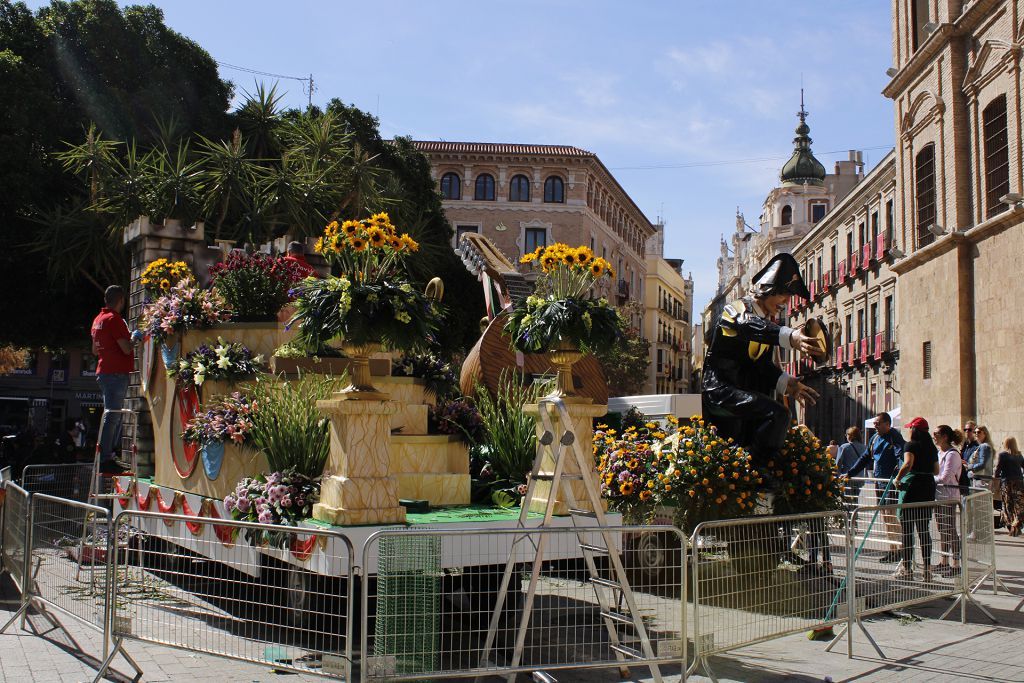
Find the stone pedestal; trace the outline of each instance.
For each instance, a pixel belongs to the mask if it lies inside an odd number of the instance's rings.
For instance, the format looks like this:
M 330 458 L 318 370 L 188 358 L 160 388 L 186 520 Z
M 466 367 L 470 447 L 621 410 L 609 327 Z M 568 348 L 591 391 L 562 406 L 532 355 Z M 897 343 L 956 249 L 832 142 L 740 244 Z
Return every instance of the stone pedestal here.
M 570 416 L 571 425 L 563 425 L 560 414 L 553 406 L 545 405 L 553 420 L 554 430 L 554 442 L 552 446 L 556 448 L 562 433 L 569 427 L 573 430 L 577 439 L 577 446 L 591 464 L 585 475 L 590 477 L 599 492 L 600 483 L 593 457 L 593 419 L 607 414 L 607 404 L 569 403 L 565 405 Z M 535 493 L 530 509 L 531 512 L 544 513 L 551 494 L 552 482 L 538 481 L 534 489 Z M 583 481 L 576 479 L 562 479 L 571 486 L 580 509 L 592 510 Z M 580 473 L 576 460 L 568 449 L 564 449 L 562 456 L 565 460 L 563 472 L 569 475 L 576 475 Z M 541 422 L 538 403 L 524 406 L 525 413 L 535 416 L 538 439 L 542 436 L 544 430 Z M 554 515 L 568 515 L 569 506 L 561 490 L 557 495 Z M 546 453 L 541 470 L 541 474 L 552 474 L 554 470 L 554 462 L 550 454 Z M 602 500 L 602 509 L 607 510 L 607 501 Z
M 324 471 L 320 502 L 314 505 L 313 518 L 336 525 L 384 524 L 405 523 L 406 509 L 399 505 L 398 483 L 390 473 L 389 445 L 391 415 L 398 409 L 393 401 L 363 400 L 350 400 L 333 398 L 317 402 L 317 408 L 331 420 L 331 435 L 330 452 Z

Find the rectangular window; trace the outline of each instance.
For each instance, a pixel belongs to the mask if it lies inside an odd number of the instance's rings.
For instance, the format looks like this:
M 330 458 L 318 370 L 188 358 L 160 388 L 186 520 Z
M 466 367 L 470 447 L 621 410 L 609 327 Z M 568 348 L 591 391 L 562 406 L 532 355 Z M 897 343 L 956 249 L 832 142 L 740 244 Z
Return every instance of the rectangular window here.
M 876 243 L 879 232 L 879 216 L 877 210 L 871 214 L 871 224 L 870 235 L 871 239 L 870 243 L 873 245 Z
M 837 245 L 831 245 L 831 268 L 834 273 L 838 267 L 838 260 Z
M 885 312 L 885 330 L 887 337 L 887 343 L 891 345 L 894 335 L 895 322 L 894 317 L 895 313 L 894 308 L 893 296 L 891 294 L 885 298 Z
M 865 243 L 866 237 L 866 227 L 864 223 L 858 224 L 858 247 L 862 248 Z
M 934 156 L 934 144 L 927 144 L 917 155 L 915 162 L 916 227 L 918 248 L 926 246 L 934 241 L 934 235 L 929 229 L 936 221 L 935 173 Z
M 543 228 L 526 228 L 524 239 L 524 253 L 530 253 L 534 251 L 539 247 L 546 247 L 547 231 Z
M 853 319 L 852 312 L 851 314 L 847 314 L 845 323 L 845 337 L 847 343 L 853 341 L 853 328 L 852 323 Z
M 925 341 L 922 346 L 923 374 L 923 379 L 931 379 L 932 375 L 932 364 L 931 341 Z
M 876 414 L 877 389 L 877 384 L 873 381 L 870 385 L 867 409 L 867 414 Z
M 924 27 L 929 21 L 929 8 L 930 0 L 911 0 L 911 28 L 912 50 L 916 51 L 929 35 L 925 32 Z
M 593 252 L 595 248 L 595 241 L 594 237 L 590 237 L 590 248 L 591 252 Z
M 847 234 L 847 261 L 851 261 L 854 249 L 854 236 L 852 231 Z
M 827 211 L 827 204 L 821 203 L 816 203 L 811 205 L 811 222 L 816 223 L 823 219 Z
M 858 334 L 857 339 L 859 340 L 865 338 L 865 310 L 860 308 L 857 312 L 857 330 Z
M 478 233 L 478 227 L 473 225 L 458 225 L 456 228 L 456 247 L 459 247 L 463 235 L 467 233 Z
M 990 218 L 1008 209 L 1007 205 L 1000 201 L 1000 198 L 1009 192 L 1009 170 L 1006 98 L 1004 94 L 992 101 L 983 111 L 983 127 L 984 137 L 986 217 Z
M 894 203 L 891 199 L 886 202 L 886 222 L 885 226 L 886 234 L 886 242 L 891 244 L 894 236 Z
M 873 339 L 878 332 L 878 323 L 879 321 L 878 316 L 879 312 L 878 307 L 878 303 L 871 303 L 870 328 L 870 335 Z
M 824 272 L 822 266 L 822 258 L 820 255 L 817 259 L 817 270 L 819 278 L 821 278 Z

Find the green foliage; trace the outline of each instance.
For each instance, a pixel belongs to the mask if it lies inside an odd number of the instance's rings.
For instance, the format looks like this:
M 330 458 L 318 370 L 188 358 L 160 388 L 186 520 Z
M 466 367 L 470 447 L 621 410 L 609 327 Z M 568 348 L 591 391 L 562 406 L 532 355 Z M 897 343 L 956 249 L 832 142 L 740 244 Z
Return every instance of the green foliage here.
M 516 304 L 509 315 L 505 330 L 511 338 L 514 348 L 525 353 L 540 353 L 554 349 L 562 341 L 568 341 L 585 352 L 598 352 L 610 348 L 620 336 L 621 325 L 618 314 L 604 299 L 575 298 L 563 299 L 554 299 L 537 296 L 530 296 Z
M 31 346 L 83 344 L 88 338 L 88 324 L 100 304 L 103 287 L 113 283 L 127 284 L 128 260 L 119 237 L 108 239 L 106 223 L 82 211 L 88 204 L 88 187 L 64 172 L 58 155 L 67 141 L 80 140 L 93 120 L 109 139 L 137 139 L 146 146 L 159 141 L 158 117 L 177 120 L 184 129 L 210 135 L 225 128 L 232 86 L 219 78 L 215 61 L 196 44 L 165 26 L 161 11 L 152 5 L 120 7 L 112 0 L 87 0 L 51 3 L 34 13 L 24 4 L 1 0 L 0 5 L 0 141 L 0 240 L 6 246 L 0 254 L 0 289 L 18 294 L 0 299 L 0 313 L 20 324 L 5 327 L 2 338 Z
M 543 385 L 528 385 L 522 374 L 511 370 L 503 370 L 499 378 L 497 395 L 492 397 L 485 387 L 477 386 L 476 401 L 484 426 L 485 433 L 486 457 L 498 482 L 509 484 L 524 482 L 526 474 L 531 470 L 536 453 L 536 423 L 534 417 L 523 412 L 524 406 L 536 402 L 542 394 Z
M 266 456 L 271 472 L 291 470 L 311 478 L 320 478 L 329 453 L 329 422 L 316 408 L 316 401 L 326 399 L 345 382 L 345 378 L 316 375 L 307 375 L 297 379 L 284 381 L 279 378 L 268 378 L 246 386 L 243 390 L 254 407 L 248 445 Z
M 641 336 L 638 330 L 627 327 L 628 313 L 619 316 L 621 333 L 615 343 L 604 349 L 598 351 L 595 355 L 604 373 L 610 396 L 624 396 L 641 394 L 646 381 L 650 364 L 650 342 Z

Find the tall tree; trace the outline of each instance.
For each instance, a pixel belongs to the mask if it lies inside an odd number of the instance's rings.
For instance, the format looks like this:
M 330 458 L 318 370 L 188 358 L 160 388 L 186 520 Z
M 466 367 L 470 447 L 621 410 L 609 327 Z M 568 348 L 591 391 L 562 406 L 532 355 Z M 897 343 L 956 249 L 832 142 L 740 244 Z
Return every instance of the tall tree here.
M 231 85 L 219 78 L 215 61 L 197 44 L 165 26 L 161 10 L 151 5 L 120 8 L 114 0 L 55 1 L 34 13 L 23 3 L 0 0 L 0 113 L 0 220 L 0 288 L 8 294 L 0 299 L 0 315 L 17 323 L 5 326 L 0 338 L 21 344 L 60 346 L 86 340 L 88 322 L 100 300 L 97 288 L 128 276 L 122 249 L 107 255 L 105 265 L 76 260 L 82 248 L 97 240 L 95 218 L 83 209 L 88 203 L 81 184 L 63 171 L 57 155 L 68 141 L 81 140 L 93 121 L 105 139 L 157 142 L 170 127 L 218 136 L 227 126 L 227 109 L 232 93 Z M 45 237 L 41 230 L 64 225 L 64 240 L 53 245 L 56 251 L 31 252 L 28 245 Z M 56 280 L 45 277 L 48 262 L 55 256 L 69 263 L 68 275 Z

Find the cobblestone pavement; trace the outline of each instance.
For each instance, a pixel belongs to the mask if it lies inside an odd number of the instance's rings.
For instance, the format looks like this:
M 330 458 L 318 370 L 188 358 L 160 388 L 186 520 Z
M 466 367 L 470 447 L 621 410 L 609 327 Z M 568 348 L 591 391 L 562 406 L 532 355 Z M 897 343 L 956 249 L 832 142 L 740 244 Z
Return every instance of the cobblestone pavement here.
M 844 640 L 832 653 L 825 653 L 825 643 L 797 635 L 749 647 L 712 660 L 711 664 L 720 681 L 762 682 L 859 681 L 1024 681 L 1024 539 L 1012 539 L 997 531 L 996 546 L 1001 578 L 1013 594 L 993 594 L 988 586 L 975 595 L 1000 621 L 993 625 L 978 609 L 970 608 L 966 626 L 956 620 L 936 621 L 949 602 L 944 601 L 912 610 L 912 616 L 872 618 L 864 624 L 889 659 L 879 658 L 861 632 L 854 635 L 854 657 L 847 658 Z M 0 637 L 0 680 L 20 683 L 89 681 L 94 677 L 102 641 L 98 633 L 70 618 L 61 618 L 66 630 L 56 629 L 41 614 L 30 615 L 26 631 L 13 627 Z M 128 650 L 144 671 L 141 681 L 309 681 L 324 679 L 277 672 L 261 667 L 139 642 L 128 642 Z M 584 683 L 620 681 L 617 670 L 565 672 L 555 675 L 560 682 Z M 17 609 L 17 597 L 13 586 L 7 577 L 0 579 L 0 621 L 5 621 Z M 118 658 L 109 680 L 131 681 L 132 668 Z M 648 681 L 652 679 L 646 668 L 634 667 L 631 680 Z M 665 671 L 667 681 L 679 681 L 679 671 Z M 706 682 L 704 675 L 694 675 L 688 680 Z

